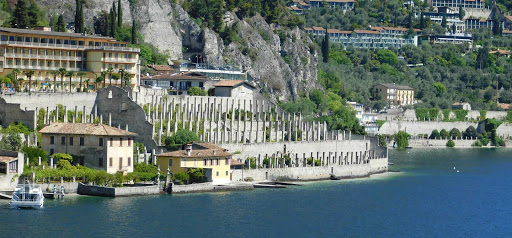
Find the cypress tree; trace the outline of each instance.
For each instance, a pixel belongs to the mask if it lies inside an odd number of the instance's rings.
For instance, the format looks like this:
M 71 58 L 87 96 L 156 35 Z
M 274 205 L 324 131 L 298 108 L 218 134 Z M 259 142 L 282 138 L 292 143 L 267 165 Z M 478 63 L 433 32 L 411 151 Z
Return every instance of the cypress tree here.
M 441 24 L 442 27 L 445 28 L 447 27 L 447 20 L 445 16 L 443 16 Z
M 122 27 L 122 18 L 123 16 L 122 11 L 121 0 L 118 0 L 118 4 L 117 19 L 117 27 L 120 28 Z
M 464 16 L 465 16 L 465 12 L 462 6 L 459 6 L 459 19 L 462 20 L 463 20 Z
M 28 27 L 29 27 L 29 20 L 28 13 L 27 4 L 25 0 L 18 0 L 11 19 L 11 26 L 15 28 L 19 28 L 24 29 Z
M 57 22 L 55 31 L 60 32 L 66 32 L 66 23 L 65 23 L 63 15 L 59 15 L 58 20 Z
M 326 29 L 324 38 L 322 42 L 322 45 L 321 50 L 322 48 L 323 61 L 324 63 L 328 63 L 329 59 L 329 36 Z
M 421 13 L 420 20 L 420 29 L 424 29 L 426 27 L 425 24 L 425 19 L 423 13 Z
M 131 43 L 133 44 L 137 44 L 136 31 L 136 24 L 135 20 L 132 21 L 131 36 Z
M 84 22 L 83 8 L 83 4 L 82 0 L 76 0 L 76 4 L 75 21 L 75 32 L 78 33 L 84 33 L 85 29 Z
M 27 10 L 28 18 L 28 27 L 31 28 L 38 25 L 39 17 L 40 12 L 37 4 L 35 1 L 31 0 L 30 3 L 30 4 Z
M 114 37 L 116 36 L 116 25 L 117 25 L 115 12 L 112 7 L 109 16 L 109 23 L 110 25 L 109 36 Z

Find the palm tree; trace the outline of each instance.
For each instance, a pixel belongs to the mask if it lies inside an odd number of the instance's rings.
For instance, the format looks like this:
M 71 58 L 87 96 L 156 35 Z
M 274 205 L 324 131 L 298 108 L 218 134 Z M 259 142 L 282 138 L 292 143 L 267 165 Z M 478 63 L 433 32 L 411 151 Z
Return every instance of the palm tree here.
M 103 85 L 105 85 L 105 81 L 103 76 L 98 76 L 95 81 L 95 87 L 97 92 L 98 88 L 98 83 L 104 82 L 103 83 Z
M 101 72 L 101 76 L 100 76 L 103 82 L 103 88 L 105 88 L 106 80 L 106 73 L 107 75 L 106 71 L 102 71 L 104 72 Z
M 111 79 L 113 79 L 117 85 L 117 80 L 121 79 L 120 78 L 120 75 L 118 74 L 114 74 L 116 73 L 112 74 Z
M 126 73 L 125 74 L 124 78 L 125 82 L 125 86 L 127 87 L 130 86 L 131 79 L 135 76 L 134 74 Z
M 17 76 L 21 73 L 20 69 L 16 68 L 15 67 L 12 71 L 12 73 L 14 77 L 13 82 L 14 80 L 13 84 L 18 80 Z
M 118 73 L 119 73 L 120 78 L 121 82 L 121 87 L 123 87 L 123 81 L 125 74 L 125 70 L 123 69 L 119 69 Z
M 84 75 L 85 77 L 86 73 L 81 71 L 77 73 L 77 76 L 81 78 L 80 79 L 79 88 L 82 89 L 82 80 Z
M 112 74 L 114 71 L 115 70 L 111 67 L 109 67 L 106 72 L 109 74 L 109 85 L 111 85 L 112 78 Z
M 51 71 L 51 73 L 53 76 L 53 84 L 54 82 L 53 87 L 54 87 L 53 91 L 55 92 L 56 88 L 56 79 L 58 74 L 59 76 L 59 71 L 55 70 L 56 71 Z
M 18 78 L 17 81 L 18 91 L 21 91 L 21 87 L 23 84 L 24 79 L 22 78 Z
M 85 80 L 86 86 L 87 87 L 83 90 L 84 93 L 86 90 L 85 89 L 87 89 L 87 90 L 87 92 L 89 88 L 88 88 L 90 80 L 91 79 L 87 79 Z
M 68 71 L 66 74 L 67 77 L 69 77 L 69 84 L 70 82 L 69 87 L 69 91 L 71 94 L 72 90 L 72 77 L 73 77 L 75 73 L 72 71 Z
M 31 79 L 35 72 L 36 71 L 31 70 L 29 71 L 25 71 L 25 75 L 26 75 L 29 81 L 28 88 L 29 93 L 30 93 L 31 85 Z
M 59 68 L 59 70 L 58 71 L 61 77 L 61 91 L 63 91 L 63 83 L 64 77 L 67 73 L 67 70 L 64 68 Z

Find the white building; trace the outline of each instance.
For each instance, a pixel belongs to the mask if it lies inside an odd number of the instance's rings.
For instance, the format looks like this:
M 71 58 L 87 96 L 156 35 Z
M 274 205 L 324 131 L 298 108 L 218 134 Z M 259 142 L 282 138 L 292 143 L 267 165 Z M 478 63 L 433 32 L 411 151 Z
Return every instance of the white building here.
M 254 93 L 255 87 L 247 81 L 241 80 L 223 80 L 215 84 L 215 96 L 226 97 L 231 97 L 241 99 L 247 99 L 252 100 L 254 97 Z

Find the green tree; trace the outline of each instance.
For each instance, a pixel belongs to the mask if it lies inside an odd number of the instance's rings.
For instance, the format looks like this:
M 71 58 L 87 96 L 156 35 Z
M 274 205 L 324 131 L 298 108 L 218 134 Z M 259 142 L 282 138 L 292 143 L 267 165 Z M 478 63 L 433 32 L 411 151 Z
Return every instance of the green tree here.
M 434 129 L 431 134 L 429 138 L 432 139 L 439 139 L 441 137 L 439 131 L 436 129 Z
M 64 91 L 63 84 L 64 76 L 68 75 L 67 74 L 67 70 L 64 68 L 59 68 L 58 73 L 59 71 L 59 74 L 61 77 L 60 91 L 62 92 Z
M 195 87 L 191 87 L 187 90 L 187 94 L 191 96 L 206 96 L 207 94 L 208 93 L 204 90 L 198 87 L 194 86 Z
M 465 15 L 465 11 L 462 6 L 463 5 L 459 6 L 459 19 L 462 20 L 463 20 Z
M 489 48 L 485 46 L 483 47 L 482 47 L 478 50 L 477 55 L 476 64 L 475 64 L 477 69 L 484 69 L 491 66 L 492 63 L 491 58 L 489 54 Z
M 453 139 L 460 139 L 462 136 L 461 132 L 456 128 L 452 128 L 454 129 L 450 130 L 449 135 L 450 133 L 450 138 Z
M 436 90 L 437 97 L 438 96 L 440 96 L 444 94 L 445 92 L 446 94 L 446 87 L 443 83 L 439 82 L 434 83 L 433 85 Z
M 446 16 L 444 16 L 442 17 L 441 26 L 444 28 L 448 27 L 447 26 L 447 21 Z
M 136 24 L 135 20 L 132 21 L 131 34 L 131 43 L 133 44 L 137 44 L 137 37 Z
M 443 129 L 440 131 L 440 135 L 442 139 L 447 139 L 449 136 L 448 130 L 447 132 L 445 129 Z
M 29 27 L 30 28 L 34 27 L 39 25 L 40 15 L 41 13 L 37 4 L 34 0 L 31 0 L 27 10 Z
M 495 15 L 493 19 L 493 22 L 492 31 L 495 36 L 501 36 L 502 34 L 502 30 L 503 30 L 501 25 L 501 21 L 499 21 L 498 17 Z
M 193 168 L 189 169 L 187 173 L 188 173 L 190 179 L 190 183 L 203 183 L 207 181 L 204 170 L 203 168 Z
M 35 73 L 35 71 L 31 70 L 27 71 L 26 70 L 25 74 L 27 77 L 29 81 L 28 90 L 30 93 L 31 85 L 31 81 L 32 77 Z
M 69 91 L 71 94 L 72 90 L 72 78 L 75 74 L 76 73 L 72 71 L 68 71 L 66 74 L 67 77 L 69 77 Z
M 398 58 L 396 54 L 392 51 L 388 49 L 381 49 L 379 50 L 378 50 L 376 55 L 376 59 L 382 64 L 386 63 L 393 66 L 397 64 L 398 62 Z
M 114 2 L 109 14 L 109 25 L 110 23 L 109 35 L 110 37 L 114 37 L 115 39 L 117 32 L 117 25 L 115 9 L 115 2 Z
M 450 139 L 449 141 L 448 139 L 448 142 L 446 144 L 447 147 L 454 147 L 455 145 L 454 141 Z
M 6 134 L 4 134 L 4 136 L 0 142 L 0 149 L 7 150 L 16 151 L 20 150 L 22 144 L 22 140 L 20 134 L 16 132 L 10 132 Z
M 117 4 L 118 9 L 117 14 L 117 27 L 120 28 L 121 28 L 123 23 L 122 19 L 123 15 L 122 10 L 121 0 L 118 0 L 118 6 Z
M 16 4 L 16 7 L 12 13 L 11 24 L 12 27 L 17 28 L 24 29 L 29 27 L 30 25 L 28 13 L 28 8 L 26 0 L 18 0 Z
M 77 72 L 77 76 L 80 78 L 79 85 L 79 89 L 82 89 L 82 84 L 83 78 L 86 74 L 85 72 L 81 71 L 79 72 Z
M 477 133 L 476 129 L 472 126 L 470 126 L 464 131 L 463 136 L 465 138 L 470 139 L 475 138 L 477 137 Z
M 76 7 L 75 16 L 75 32 L 78 33 L 84 33 L 85 31 L 84 17 L 83 8 L 83 1 L 85 0 L 75 0 Z
M 329 33 L 328 35 L 326 31 L 326 33 L 322 42 L 321 48 L 322 52 L 323 60 L 324 63 L 328 63 L 329 61 Z
M 420 19 L 420 23 L 419 28 L 423 30 L 425 27 L 426 29 L 426 24 L 425 19 L 423 13 L 421 13 Z
M 24 146 L 22 150 L 23 154 L 24 152 L 25 158 L 29 158 L 29 163 L 33 165 L 37 165 L 38 161 L 38 158 L 41 157 L 42 159 L 46 159 L 48 155 L 48 152 L 40 148 L 36 147 L 32 147 Z
M 399 148 L 404 148 L 408 146 L 409 145 L 408 140 L 408 139 L 410 135 L 407 133 L 403 131 L 399 131 L 399 132 L 395 134 L 396 147 L 397 146 Z
M 66 25 L 63 14 L 59 15 L 56 26 L 55 31 L 60 32 L 66 32 Z
M 181 145 L 193 142 L 199 141 L 198 135 L 193 132 L 188 130 L 182 130 L 180 129 L 173 135 L 169 137 L 165 138 L 165 144 L 167 149 L 170 150 L 174 150 L 178 149 L 182 146 Z

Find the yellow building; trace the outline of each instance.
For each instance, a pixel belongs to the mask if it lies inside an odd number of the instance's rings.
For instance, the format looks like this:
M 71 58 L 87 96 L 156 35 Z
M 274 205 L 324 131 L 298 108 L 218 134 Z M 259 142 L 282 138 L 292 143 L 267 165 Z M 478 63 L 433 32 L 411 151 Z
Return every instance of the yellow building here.
M 76 73 L 81 72 L 86 73 L 82 77 L 82 88 L 86 87 L 85 80 L 89 80 L 90 89 L 94 88 L 96 78 L 111 67 L 114 74 L 123 71 L 131 76 L 130 85 L 138 85 L 139 65 L 139 48 L 128 47 L 128 43 L 117 41 L 113 38 L 94 35 L 62 32 L 54 32 L 48 27 L 37 27 L 33 30 L 0 27 L 0 76 L 4 77 L 8 74 L 13 74 L 13 69 L 17 69 L 21 72 L 15 77 L 24 79 L 21 84 L 22 88 L 28 88 L 28 79 L 26 72 L 33 71 L 31 89 L 38 90 L 48 90 L 69 91 L 69 76 L 64 75 L 63 85 L 61 85 L 61 75 L 54 72 L 62 68 L 75 73 L 71 80 L 72 91 L 76 91 L 79 86 L 80 78 Z M 121 80 L 111 82 L 120 86 Z M 108 85 L 110 73 L 105 76 Z
M 403 86 L 392 84 L 386 84 L 382 83 L 375 86 L 375 91 L 376 95 L 380 95 L 381 98 L 390 101 L 391 104 L 403 106 L 404 105 L 410 105 L 415 103 L 414 96 L 414 89 L 408 86 Z
M 138 134 L 102 124 L 78 123 L 53 123 L 43 128 L 39 131 L 41 134 L 41 148 L 49 152 L 50 155 L 57 153 L 64 153 L 73 155 L 76 163 L 91 168 L 104 170 L 109 173 L 124 172 L 133 172 L 133 137 Z
M 203 168 L 208 182 L 211 182 L 215 185 L 230 183 L 231 179 L 230 162 L 232 154 L 229 153 L 224 149 L 215 145 L 207 143 L 196 143 L 187 145 L 187 150 L 182 150 L 164 153 L 157 155 L 157 162 L 163 172 L 170 168 L 171 173 L 175 174 L 179 172 L 186 172 L 191 168 Z

